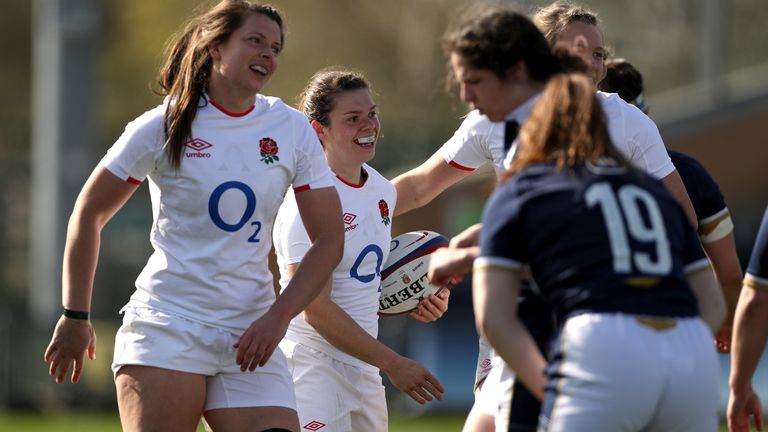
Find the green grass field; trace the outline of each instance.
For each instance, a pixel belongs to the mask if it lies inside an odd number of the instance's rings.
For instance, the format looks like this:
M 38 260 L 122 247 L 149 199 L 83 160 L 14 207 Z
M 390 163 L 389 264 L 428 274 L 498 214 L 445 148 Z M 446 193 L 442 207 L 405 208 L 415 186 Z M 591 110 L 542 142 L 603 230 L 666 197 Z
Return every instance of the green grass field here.
M 85 412 L 53 414 L 39 414 L 24 412 L 0 411 L 0 432 L 15 432 L 19 431 L 30 432 L 120 432 L 121 430 L 117 413 L 91 413 Z M 454 416 L 427 416 L 405 419 L 391 419 L 389 432 L 445 432 L 460 431 L 464 421 L 464 416 L 458 415 Z M 721 425 L 720 432 L 727 432 L 725 425 Z M 199 426 L 198 431 L 203 432 L 203 427 Z
M 0 432 L 15 432 L 19 431 L 32 432 L 120 432 L 121 430 L 117 413 L 90 413 L 86 412 L 51 414 L 41 414 L 24 412 L 0 411 Z M 441 432 L 460 431 L 463 424 L 464 418 L 460 416 L 424 416 L 410 419 L 392 419 L 389 430 L 393 432 Z M 197 431 L 204 431 L 201 425 Z

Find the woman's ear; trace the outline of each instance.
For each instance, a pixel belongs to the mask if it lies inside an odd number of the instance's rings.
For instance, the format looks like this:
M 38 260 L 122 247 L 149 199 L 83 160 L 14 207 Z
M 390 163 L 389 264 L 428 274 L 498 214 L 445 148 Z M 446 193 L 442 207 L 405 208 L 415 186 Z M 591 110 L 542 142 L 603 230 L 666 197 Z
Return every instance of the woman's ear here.
M 311 120 L 310 124 L 315 131 L 318 136 L 322 143 L 323 142 L 325 138 L 325 128 L 321 123 L 316 120 Z
M 520 82 L 527 76 L 527 71 L 524 60 L 520 60 L 505 71 L 505 79 L 509 81 L 516 82 Z
M 219 61 L 221 58 L 218 44 L 210 44 L 206 47 L 212 60 L 214 60 Z

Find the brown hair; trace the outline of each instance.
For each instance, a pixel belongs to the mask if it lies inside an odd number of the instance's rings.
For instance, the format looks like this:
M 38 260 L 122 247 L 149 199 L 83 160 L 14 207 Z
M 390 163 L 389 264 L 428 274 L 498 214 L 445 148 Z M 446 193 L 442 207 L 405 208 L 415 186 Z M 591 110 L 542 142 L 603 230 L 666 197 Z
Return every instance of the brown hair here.
M 533 20 L 536 25 L 544 35 L 550 46 L 554 46 L 565 27 L 574 22 L 580 22 L 594 26 L 602 32 L 599 19 L 596 13 L 588 9 L 565 0 L 561 0 L 535 10 Z
M 161 95 L 170 96 L 165 114 L 165 127 L 166 149 L 171 165 L 177 169 L 180 165 L 185 141 L 191 138 L 192 123 L 196 116 L 199 101 L 208 83 L 211 71 L 212 61 L 208 50 L 210 45 L 222 43 L 228 40 L 232 33 L 238 29 L 249 14 L 262 14 L 277 23 L 281 31 L 281 44 L 284 38 L 283 21 L 278 11 L 269 5 L 254 4 L 247 0 L 223 0 L 208 11 L 192 20 L 184 29 L 170 40 L 168 46 L 168 57 L 160 72 L 159 82 Z
M 589 162 L 597 162 L 600 158 L 608 157 L 627 167 L 631 166 L 624 156 L 615 148 L 610 139 L 603 110 L 589 78 L 580 73 L 558 74 L 550 79 L 540 99 L 533 108 L 530 118 L 524 123 L 520 132 L 520 140 L 516 155 L 509 169 L 503 174 L 503 182 L 530 164 L 554 161 L 559 168 L 569 167 Z
M 603 91 L 611 93 L 617 93 L 625 102 L 635 105 L 646 113 L 647 109 L 644 104 L 642 96 L 644 87 L 642 74 L 629 62 L 622 58 L 614 58 L 606 61 L 606 77 L 599 83 L 598 88 Z
M 474 68 L 492 70 L 498 77 L 503 78 L 508 70 L 521 60 L 525 62 L 530 78 L 543 84 L 554 73 L 559 71 L 558 64 L 543 36 L 530 19 L 512 6 L 500 4 L 482 3 L 472 5 L 463 10 L 458 11 L 456 17 L 444 34 L 442 40 L 443 50 L 448 55 L 456 52 Z M 453 77 L 450 73 L 448 83 L 453 82 Z
M 317 121 L 324 126 L 328 126 L 330 122 L 329 115 L 334 108 L 336 98 L 341 94 L 348 91 L 362 89 L 370 89 L 369 83 L 361 73 L 334 67 L 329 67 L 321 70 L 314 74 L 307 85 L 299 96 L 298 109 L 306 114 L 309 119 Z

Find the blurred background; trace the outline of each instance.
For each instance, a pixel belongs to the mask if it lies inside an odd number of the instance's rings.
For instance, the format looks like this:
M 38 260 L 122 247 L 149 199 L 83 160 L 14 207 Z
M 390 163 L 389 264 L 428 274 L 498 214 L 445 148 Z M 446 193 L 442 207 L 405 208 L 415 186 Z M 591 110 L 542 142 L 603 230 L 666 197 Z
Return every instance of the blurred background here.
M 82 384 L 55 385 L 48 375 L 41 356 L 60 313 L 60 264 L 67 219 L 79 190 L 91 170 L 129 122 L 161 101 L 152 91 L 166 40 L 199 10 L 212 3 L 186 0 L 2 0 L 0 13 L 1 83 L 5 82 L 0 107 L 0 198 L 0 410 L 52 412 L 85 409 L 116 410 L 110 366 L 113 336 L 119 324 L 118 311 L 133 291 L 133 282 L 151 252 L 148 235 L 151 218 L 148 192 L 145 184 L 105 229 L 92 309 L 98 340 L 97 361 L 88 362 Z M 720 184 L 733 216 L 741 264 L 746 265 L 760 218 L 768 202 L 768 140 L 764 125 L 768 124 L 768 2 L 759 0 L 590 0 L 582 2 L 602 16 L 605 41 L 617 55 L 629 59 L 645 75 L 646 101 L 668 147 L 688 153 L 701 161 Z M 279 69 L 263 92 L 292 104 L 313 72 L 328 65 L 341 65 L 363 71 L 372 82 L 381 111 L 384 136 L 372 165 L 391 178 L 423 161 L 454 133 L 466 111 L 453 89 L 445 89 L 446 60 L 438 44 L 447 20 L 464 1 L 456 0 L 274 0 L 286 19 L 287 35 Z M 398 351 L 424 363 L 447 387 L 446 400 L 421 407 L 395 392 L 388 392 L 392 413 L 404 416 L 440 413 L 466 414 L 470 406 L 477 348 L 468 286 L 464 284 L 453 291 L 449 313 L 436 324 L 424 325 L 407 318 L 381 318 L 381 339 Z M 425 208 L 395 220 L 393 235 L 416 229 L 430 229 L 451 236 L 478 221 L 485 198 L 494 185 L 491 170 L 481 170 Z M 754 380 L 764 402 L 768 402 L 768 378 L 763 364 Z M 727 398 L 728 356 L 722 356 L 722 409 Z M 517 1 L 522 8 L 531 8 L 549 1 Z

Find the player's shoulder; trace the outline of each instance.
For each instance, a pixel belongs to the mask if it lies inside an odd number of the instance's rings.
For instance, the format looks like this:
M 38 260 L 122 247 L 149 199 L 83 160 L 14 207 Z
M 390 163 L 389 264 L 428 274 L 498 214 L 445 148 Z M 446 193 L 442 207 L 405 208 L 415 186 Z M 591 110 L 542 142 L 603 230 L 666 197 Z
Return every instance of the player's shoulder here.
M 710 176 L 704 166 L 697 160 L 691 156 L 674 150 L 668 150 L 668 153 L 673 163 L 682 176 L 683 171 L 701 178 L 709 178 Z
M 625 101 L 617 93 L 608 93 L 601 91 L 597 91 L 596 96 L 602 107 L 608 121 L 614 120 L 620 118 L 626 122 L 630 122 L 643 124 L 652 123 L 649 117 L 641 110 L 634 105 Z
M 459 128 L 459 131 L 463 131 L 474 134 L 486 134 L 490 132 L 494 125 L 494 123 L 486 116 L 482 114 L 477 110 L 473 110 L 465 116 Z
M 283 114 L 290 117 L 294 120 L 308 121 L 306 115 L 297 109 L 287 104 L 279 97 L 257 94 L 256 104 L 264 106 L 265 110 L 269 112 Z
M 371 184 L 385 189 L 394 191 L 395 188 L 391 181 L 375 169 L 366 163 L 367 164 L 363 164 L 363 167 L 368 174 L 368 179 L 367 181 Z
M 126 129 L 161 128 L 163 128 L 165 118 L 165 114 L 167 106 L 165 102 L 153 108 L 148 110 L 127 124 Z

